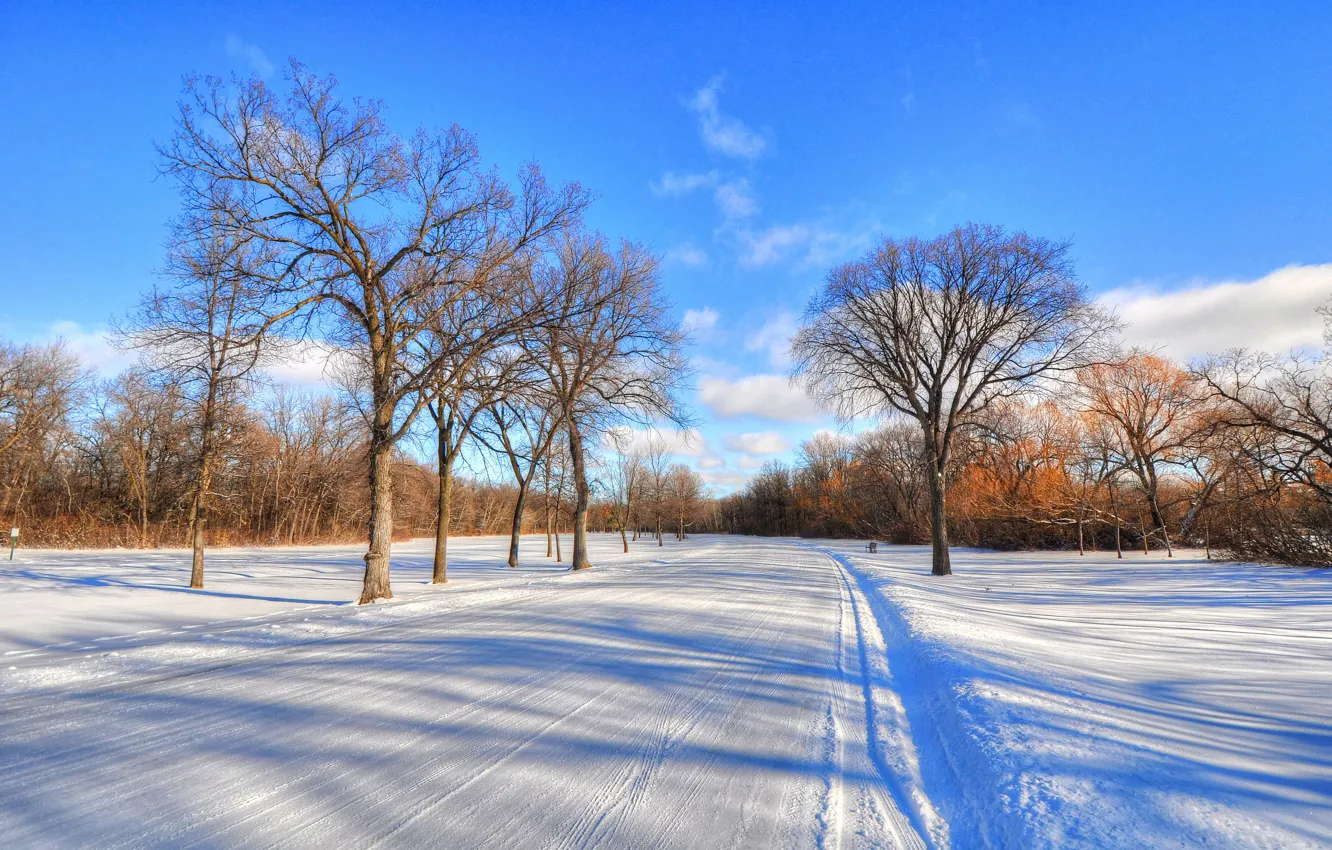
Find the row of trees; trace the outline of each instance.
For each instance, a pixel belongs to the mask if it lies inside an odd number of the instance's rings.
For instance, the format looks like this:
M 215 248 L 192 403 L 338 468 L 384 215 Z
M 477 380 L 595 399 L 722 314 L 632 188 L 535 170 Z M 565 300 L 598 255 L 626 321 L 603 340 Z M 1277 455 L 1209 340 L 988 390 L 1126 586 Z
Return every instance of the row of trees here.
M 1305 564 L 1332 562 L 1332 383 L 1325 360 L 1274 357 L 1237 350 L 1184 367 L 1147 351 L 1116 349 L 1117 319 L 1089 299 L 1073 275 L 1067 245 L 972 224 L 933 240 L 887 240 L 860 260 L 835 269 L 809 308 L 794 344 L 797 378 L 844 419 L 879 417 L 895 423 L 848 440 L 824 435 L 805 444 L 795 469 L 770 464 L 743 493 L 725 500 L 719 514 L 727 528 L 758 533 L 876 536 L 932 542 L 934 573 L 949 574 L 949 529 L 967 543 L 1001 547 L 1113 545 L 1122 550 L 1126 530 L 1144 549 L 1157 544 L 1173 555 L 1173 540 L 1210 546 L 1216 528 L 1219 543 L 1238 556 Z
M 676 396 L 687 371 L 680 350 L 684 337 L 660 292 L 658 260 L 639 245 L 614 243 L 582 227 L 589 194 L 576 183 L 552 188 L 532 163 L 509 185 L 482 163 L 475 139 L 459 127 L 399 136 L 387 127 L 379 101 L 340 99 L 334 79 L 315 76 L 293 60 L 285 97 L 255 78 L 226 84 L 215 78 L 188 78 L 173 137 L 159 148 L 162 171 L 179 189 L 183 208 L 172 227 L 166 279 L 118 329 L 121 344 L 139 353 L 143 368 L 127 380 L 159 385 L 166 398 L 158 426 L 189 429 L 190 452 L 175 467 L 191 487 L 185 516 L 194 545 L 193 587 L 203 586 L 205 533 L 213 513 L 231 500 L 222 480 L 238 473 L 236 443 L 245 430 L 245 401 L 264 363 L 303 343 L 331 353 L 333 374 L 342 388 L 356 438 L 337 442 L 364 473 L 361 510 L 368 540 L 361 603 L 390 597 L 389 554 L 402 487 L 403 441 L 426 432 L 435 445 L 435 583 L 447 581 L 447 541 L 454 514 L 455 466 L 471 446 L 487 446 L 503 457 L 514 476 L 512 564 L 534 481 L 546 496 L 571 489 L 574 569 L 586 568 L 595 448 L 619 422 L 684 421 Z M 145 536 L 153 509 L 146 483 L 130 475 Z M 134 463 L 166 463 L 145 443 Z M 547 526 L 559 522 L 554 508 L 547 508 Z M 12 417 L 15 434 L 32 430 Z
M 0 343 L 0 511 L 31 545 L 153 547 L 193 543 L 202 433 L 200 407 L 170 377 L 137 367 L 105 380 L 60 344 L 20 346 Z M 215 455 L 207 497 L 207 545 L 348 542 L 364 536 L 369 507 L 367 437 L 363 415 L 351 397 L 327 392 L 301 392 L 255 380 L 231 397 L 215 418 Z M 547 555 L 564 560 L 557 534 L 573 532 L 577 499 L 566 440 L 558 430 L 541 425 L 542 413 L 518 408 L 512 396 L 471 418 L 475 438 L 465 475 L 449 475 L 446 530 L 464 534 L 547 533 Z M 670 460 L 659 439 L 634 449 L 629 429 L 616 428 L 592 452 L 588 528 L 605 532 L 652 533 L 660 538 L 708 523 L 711 506 L 697 473 Z M 439 468 L 420 459 L 437 426 L 412 433 L 394 460 L 395 537 L 433 537 L 439 528 Z M 536 455 L 512 433 L 532 423 L 541 435 Z M 517 462 L 528 484 L 523 488 L 505 469 Z M 509 450 L 486 451 L 508 429 Z M 518 565 L 516 541 L 511 548 L 511 564 Z

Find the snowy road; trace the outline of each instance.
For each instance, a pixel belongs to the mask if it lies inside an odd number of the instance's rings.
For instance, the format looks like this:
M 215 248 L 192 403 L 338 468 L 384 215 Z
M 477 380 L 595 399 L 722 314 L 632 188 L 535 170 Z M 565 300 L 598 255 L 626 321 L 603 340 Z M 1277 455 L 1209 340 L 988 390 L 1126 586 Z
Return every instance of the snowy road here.
M 81 688 L 25 693 L 0 700 L 0 828 L 7 846 L 190 847 L 760 847 L 919 846 L 941 828 L 916 784 L 900 711 L 863 670 L 883 641 L 859 592 L 830 557 L 783 543 L 728 544 L 666 548 L 663 563 L 605 568 L 585 574 L 545 578 L 485 594 L 466 607 L 425 601 L 356 612 L 365 623 L 319 632 L 312 640 L 274 643 L 261 622 L 230 632 L 222 655 L 167 657 L 151 675 L 129 675 Z
M 503 539 L 456 540 L 449 586 L 430 588 L 428 543 L 395 547 L 395 603 L 354 608 L 358 553 L 351 546 L 219 552 L 209 592 L 183 593 L 187 552 L 26 553 L 0 580 L 0 722 L 0 845 L 7 847 L 676 847 L 1315 848 L 1332 846 L 1332 573 L 1143 555 L 955 551 L 956 576 L 931 578 L 925 548 L 884 546 L 873 556 L 850 542 L 713 537 L 619 552 L 618 538 L 593 537 L 594 570 L 574 575 L 539 557 L 519 571 L 502 567 Z

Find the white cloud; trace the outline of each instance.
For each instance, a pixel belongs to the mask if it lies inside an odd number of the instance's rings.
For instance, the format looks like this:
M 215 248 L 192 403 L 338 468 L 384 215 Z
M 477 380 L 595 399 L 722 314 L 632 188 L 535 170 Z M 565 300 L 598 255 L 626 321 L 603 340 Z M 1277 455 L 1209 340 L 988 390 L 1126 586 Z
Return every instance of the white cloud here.
M 708 256 L 706 252 L 691 243 L 682 243 L 669 250 L 664 257 L 667 261 L 679 263 L 683 265 L 694 267 L 706 265 L 708 261 Z
M 689 108 L 698 116 L 701 135 L 706 146 L 710 149 L 729 157 L 753 159 L 761 155 L 766 148 L 767 142 L 763 136 L 750 129 L 738 119 L 721 113 L 718 99 L 722 88 L 722 79 L 719 75 L 698 91 L 689 103 Z
M 741 487 L 748 483 L 753 474 L 737 470 L 721 469 L 701 472 L 700 476 L 705 482 L 727 488 L 734 488 Z
M 788 440 L 778 432 L 772 431 L 728 435 L 725 439 L 725 445 L 727 449 L 749 455 L 769 455 L 778 454 L 789 450 L 791 446 Z
M 797 422 L 809 422 L 821 420 L 825 416 L 816 403 L 797 387 L 793 386 L 785 376 L 772 374 L 746 376 L 735 381 L 717 377 L 703 377 L 699 383 L 699 400 L 721 419 L 749 415 L 778 421 Z
M 652 192 L 659 196 L 681 196 L 686 195 L 696 190 L 716 186 L 720 180 L 720 174 L 714 170 L 706 173 L 677 173 L 673 171 L 666 171 L 658 181 L 652 181 L 649 185 Z
M 265 365 L 263 371 L 275 382 L 289 386 L 311 389 L 330 389 L 336 386 L 336 374 L 340 364 L 345 372 L 348 364 L 340 363 L 340 351 L 330 344 L 309 340 L 290 340 L 282 343 L 283 349 L 273 360 Z
M 725 464 L 723 459 L 715 455 L 710 455 L 699 459 L 698 466 L 700 470 L 721 469 Z
M 239 59 L 247 63 L 252 72 L 262 77 L 268 77 L 274 72 L 274 66 L 263 51 L 255 44 L 246 43 L 234 35 L 228 35 L 225 44 L 227 55 L 234 59 Z
M 745 455 L 738 459 L 736 466 L 740 469 L 756 470 L 761 468 L 768 461 L 762 458 Z
M 1316 311 L 1332 297 L 1332 264 L 1309 266 L 1289 266 L 1252 281 L 1231 281 L 1198 284 L 1188 288 L 1167 292 L 1144 286 L 1118 289 L 1101 295 L 1101 302 L 1114 308 L 1127 323 L 1125 338 L 1129 344 L 1162 349 L 1166 355 L 1182 360 L 1239 346 L 1281 353 L 1296 348 L 1322 346 L 1323 319 Z
M 681 326 L 685 331 L 690 332 L 706 331 L 715 328 L 721 315 L 715 310 L 706 306 L 700 309 L 689 309 L 685 311 Z
M 753 196 L 747 179 L 741 178 L 718 185 L 714 193 L 714 198 L 725 219 L 741 219 L 750 217 L 758 213 L 759 209 L 758 203 Z
M 104 377 L 110 377 L 134 365 L 138 358 L 134 351 L 120 351 L 111 343 L 109 330 L 103 329 L 86 329 L 80 323 L 71 321 L 58 321 L 51 325 L 40 341 L 46 343 L 62 340 L 68 350 L 79 358 L 84 365 L 91 367 Z
M 646 451 L 656 442 L 672 455 L 696 458 L 706 458 L 714 455 L 702 433 L 696 428 L 680 430 L 667 430 L 654 427 L 644 428 L 636 428 L 624 425 L 611 427 L 603 437 L 603 446 L 613 451 Z
M 769 361 L 774 368 L 784 369 L 791 364 L 790 348 L 791 342 L 797 331 L 798 325 L 795 315 L 786 311 L 781 311 L 772 317 L 759 328 L 748 336 L 745 346 L 747 351 L 765 351 Z

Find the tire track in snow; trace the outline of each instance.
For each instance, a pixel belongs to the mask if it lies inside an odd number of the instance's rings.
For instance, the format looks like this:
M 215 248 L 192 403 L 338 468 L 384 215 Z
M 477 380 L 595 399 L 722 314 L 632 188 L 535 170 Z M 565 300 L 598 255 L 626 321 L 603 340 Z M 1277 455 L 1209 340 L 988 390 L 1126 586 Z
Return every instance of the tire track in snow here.
M 847 687 L 830 702 L 831 725 L 838 730 L 837 752 L 841 754 L 836 773 L 828 780 L 828 822 L 837 825 L 837 848 L 848 828 L 847 802 L 856 802 L 881 818 L 899 847 L 949 847 L 948 825 L 937 813 L 924 788 L 914 740 L 900 696 L 893 689 L 884 634 L 863 591 L 839 556 L 821 548 L 805 547 L 816 553 L 833 567 L 838 582 L 840 626 L 837 641 L 838 664 Z M 881 786 L 846 787 L 846 760 L 858 758 L 862 749 L 871 769 L 882 779 Z M 846 736 L 855 729 L 854 755 L 849 754 Z

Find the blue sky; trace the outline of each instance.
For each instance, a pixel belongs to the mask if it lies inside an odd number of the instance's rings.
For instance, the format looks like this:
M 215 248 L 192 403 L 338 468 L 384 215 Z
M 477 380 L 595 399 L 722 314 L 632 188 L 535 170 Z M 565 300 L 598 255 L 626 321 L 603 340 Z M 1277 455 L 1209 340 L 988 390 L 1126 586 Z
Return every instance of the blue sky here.
M 1061 3 L 675 4 L 652 11 L 615 3 L 523 4 L 339 4 L 39 4 L 12 0 L 0 7 L 1 225 L 7 250 L 0 268 L 0 337 L 22 340 L 60 336 L 107 363 L 100 331 L 150 284 L 176 198 L 155 173 L 154 141 L 166 138 L 185 72 L 258 74 L 278 84 L 288 55 L 339 77 L 345 94 L 382 97 L 395 127 L 460 123 L 478 136 L 484 156 L 507 173 L 534 158 L 557 180 L 576 179 L 599 193 L 590 222 L 610 235 L 643 241 L 665 257 L 666 288 L 696 329 L 701 437 L 689 456 L 722 489 L 828 422 L 783 383 L 785 341 L 799 312 L 830 266 L 861 253 L 880 235 L 929 235 L 970 219 L 1072 240 L 1081 278 L 1131 319 L 1130 337 L 1183 358 L 1235 343 L 1277 348 L 1316 343 L 1321 325 L 1312 308 L 1332 295 L 1332 7 L 1325 3 L 1120 3 L 1112 13 Z

